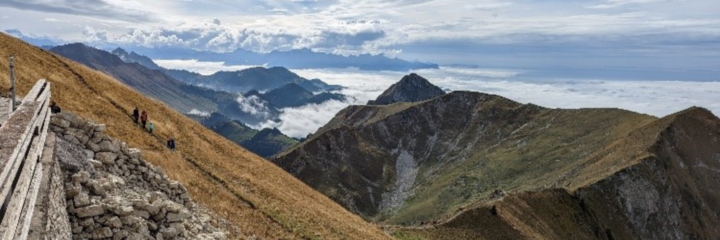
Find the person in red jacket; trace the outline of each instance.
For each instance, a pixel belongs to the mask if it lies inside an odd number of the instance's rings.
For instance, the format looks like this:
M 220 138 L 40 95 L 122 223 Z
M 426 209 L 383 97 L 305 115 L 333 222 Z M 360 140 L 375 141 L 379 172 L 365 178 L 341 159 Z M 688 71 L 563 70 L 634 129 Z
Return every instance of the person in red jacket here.
M 141 120 L 143 129 L 147 128 L 146 127 L 147 122 L 148 118 L 147 112 L 143 110 L 141 114 Z

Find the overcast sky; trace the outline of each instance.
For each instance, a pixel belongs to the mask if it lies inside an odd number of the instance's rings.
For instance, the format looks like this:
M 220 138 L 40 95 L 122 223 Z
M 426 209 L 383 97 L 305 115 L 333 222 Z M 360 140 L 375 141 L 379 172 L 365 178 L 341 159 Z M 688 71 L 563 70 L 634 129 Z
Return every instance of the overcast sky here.
M 18 30 L 27 36 L 46 37 L 63 42 L 84 42 L 96 45 L 144 46 L 148 47 L 169 46 L 218 51 L 230 51 L 240 48 L 261 52 L 304 48 L 341 54 L 381 53 L 406 59 L 449 64 L 459 63 L 480 65 L 484 67 L 551 68 L 570 66 L 577 69 L 633 68 L 650 70 L 689 71 L 707 77 L 717 75 L 720 58 L 720 3 L 716 0 L 585 0 L 581 1 L 555 0 L 471 0 L 247 0 L 243 1 L 211 0 L 1 0 L 0 5 L 0 30 Z

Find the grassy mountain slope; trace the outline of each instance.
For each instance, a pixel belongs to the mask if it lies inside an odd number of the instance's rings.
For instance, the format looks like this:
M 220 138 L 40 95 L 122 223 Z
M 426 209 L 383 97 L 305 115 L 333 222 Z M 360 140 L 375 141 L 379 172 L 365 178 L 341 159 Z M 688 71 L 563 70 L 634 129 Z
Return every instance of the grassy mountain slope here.
M 435 220 L 469 204 L 486 199 L 496 190 L 515 192 L 536 190 L 554 186 L 571 175 L 576 167 L 591 163 L 577 160 L 586 157 L 623 137 L 632 130 L 653 121 L 653 117 L 616 109 L 581 109 L 577 110 L 549 109 L 529 104 L 521 104 L 498 96 L 471 92 L 454 92 L 427 101 L 379 106 L 352 106 L 344 110 L 309 139 L 289 149 L 274 160 L 278 165 L 348 208 L 368 218 L 393 224 L 414 225 Z
M 485 239 L 718 239 L 720 231 L 716 226 L 720 225 L 720 179 L 716 177 L 720 170 L 720 120 L 705 109 L 691 108 L 653 122 L 633 131 L 626 137 L 593 155 L 592 164 L 576 167 L 577 176 L 563 182 L 567 189 L 550 189 L 527 193 L 516 193 L 497 200 L 487 201 L 466 210 L 461 210 L 451 218 L 421 227 L 396 229 L 398 237 L 406 239 L 457 239 L 452 234 L 462 234 L 465 238 Z M 492 230 L 485 226 L 493 226 Z
M 128 142 L 129 146 L 142 149 L 144 157 L 154 165 L 161 166 L 170 177 L 183 183 L 188 189 L 193 199 L 231 221 L 239 230 L 237 237 L 249 237 L 295 239 L 383 239 L 388 238 L 381 230 L 349 212 L 275 166 L 216 134 L 165 105 L 142 95 L 108 76 L 71 61 L 29 45 L 19 40 L 0 33 L 0 66 L 7 66 L 9 55 L 15 55 L 18 92 L 22 94 L 27 92 L 37 79 L 46 78 L 52 83 L 52 98 L 66 111 L 71 111 L 82 117 L 108 124 L 108 135 Z M 131 122 L 130 112 L 135 105 L 150 110 L 155 126 L 155 134 L 151 135 L 135 127 Z M 0 68 L 0 85 L 4 90 L 10 87 L 8 68 Z M 172 136 L 177 139 L 178 151 L 171 153 L 164 146 L 165 140 Z

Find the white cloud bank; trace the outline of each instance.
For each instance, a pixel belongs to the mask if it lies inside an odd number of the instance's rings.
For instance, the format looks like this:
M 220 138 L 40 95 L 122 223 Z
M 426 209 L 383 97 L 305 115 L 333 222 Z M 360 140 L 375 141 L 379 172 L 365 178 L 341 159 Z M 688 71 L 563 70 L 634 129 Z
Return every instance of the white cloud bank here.
M 279 116 L 280 122 L 268 121 L 257 126 L 259 128 L 271 128 L 275 127 L 288 136 L 299 138 L 306 137 L 309 133 L 313 133 L 319 128 L 325 125 L 328 121 L 334 117 L 336 113 L 350 105 L 352 103 L 334 100 L 330 100 L 321 104 L 311 104 L 295 108 L 284 108 Z
M 531 103 L 550 108 L 618 108 L 661 117 L 695 106 L 703 107 L 710 110 L 716 115 L 720 115 L 720 82 L 658 81 L 629 81 L 581 80 L 548 80 L 535 82 L 515 80 L 511 79 L 517 72 L 502 70 L 484 69 L 468 69 L 447 68 L 436 70 L 423 70 L 416 72 L 443 89 L 474 91 L 499 95 L 521 103 Z M 345 86 L 343 93 L 358 98 L 354 103 L 335 102 L 330 104 L 293 109 L 280 117 L 282 121 L 278 128 L 288 135 L 298 137 L 307 135 L 326 123 L 341 109 L 351 104 L 363 104 L 377 96 L 407 73 L 403 72 L 378 72 L 345 69 L 341 70 L 293 70 L 301 76 L 308 78 L 319 78 L 329 83 Z
M 211 113 L 210 112 L 202 111 L 194 108 L 188 112 L 187 113 L 187 114 L 199 116 L 206 117 L 211 115 Z
M 223 62 L 209 62 L 199 61 L 195 59 L 183 60 L 169 59 L 171 60 L 163 59 L 159 59 L 157 60 L 153 60 L 155 63 L 164 68 L 171 69 L 181 69 L 202 74 L 203 75 L 210 75 L 219 71 L 237 71 L 255 67 L 259 66 L 245 65 L 227 65 Z
M 236 100 L 239 104 L 242 111 L 248 113 L 252 115 L 266 118 L 270 117 L 270 111 L 265 101 L 254 95 L 248 97 L 242 96 L 244 95 L 240 95 Z

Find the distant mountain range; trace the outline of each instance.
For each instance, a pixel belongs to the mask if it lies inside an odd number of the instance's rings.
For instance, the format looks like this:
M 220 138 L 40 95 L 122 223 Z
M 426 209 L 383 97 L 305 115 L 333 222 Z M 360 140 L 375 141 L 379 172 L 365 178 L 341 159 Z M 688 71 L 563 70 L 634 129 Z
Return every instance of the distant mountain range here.
M 331 100 L 344 101 L 346 97 L 342 94 L 327 92 L 340 89 L 340 87 L 327 84 L 318 79 L 308 80 L 284 68 L 276 67 L 270 69 L 256 68 L 240 71 L 219 73 L 212 76 L 204 76 L 187 71 L 169 70 L 160 67 L 147 57 L 133 52 L 128 52 L 120 48 L 115 49 L 113 53 L 76 43 L 51 48 L 50 51 L 78 62 L 112 76 L 129 86 L 149 96 L 165 103 L 177 110 L 199 121 L 212 130 L 262 156 L 267 157 L 271 156 L 297 141 L 282 134 L 276 129 L 253 130 L 245 124 L 255 125 L 268 121 L 275 121 L 282 108 L 303 106 L 309 104 L 317 104 Z M 192 76 L 193 80 L 178 81 L 172 74 Z M 248 94 L 229 92 L 220 89 L 248 90 Z M 212 85 L 215 90 L 203 86 Z M 201 84 L 213 81 L 215 84 Z M 248 134 L 237 134 L 244 131 Z M 151 120 L 154 113 L 150 113 Z M 314 95 L 313 91 L 320 93 Z
M 119 57 L 124 61 L 130 63 L 137 63 L 150 69 L 157 70 L 162 70 L 163 68 L 156 64 L 153 60 L 146 56 L 140 55 L 134 52 L 132 52 L 128 53 L 128 52 L 121 48 L 117 48 L 111 52 L 113 54 Z
M 380 70 L 407 71 L 415 69 L 435 69 L 439 68 L 438 64 L 415 61 L 409 61 L 401 59 L 388 57 L 382 54 L 378 55 L 365 54 L 344 56 L 335 54 L 316 52 L 310 49 L 300 49 L 285 51 L 274 51 L 266 53 L 261 53 L 240 49 L 230 52 L 214 52 L 168 47 L 158 47 L 150 48 L 138 46 L 123 46 L 123 48 L 140 55 L 148 56 L 153 59 L 195 59 L 202 61 L 224 62 L 229 65 L 280 66 L 288 68 L 314 69 L 325 68 L 356 68 L 364 70 Z M 31 44 L 48 50 L 53 46 L 66 44 L 56 39 L 27 35 L 16 29 L 7 29 L 3 31 L 18 37 Z M 110 47 L 105 43 L 104 45 L 95 47 L 103 48 Z M 106 49 L 111 52 L 116 46 Z
M 299 76 L 286 68 L 282 67 L 273 67 L 271 68 L 257 67 L 236 71 L 221 71 L 208 76 L 202 75 L 184 70 L 164 70 L 167 74 L 175 78 L 188 84 L 206 87 L 214 89 L 237 93 L 246 93 L 253 90 L 264 92 L 279 88 L 290 83 L 294 83 L 299 85 L 309 92 L 318 92 L 337 91 L 343 88 L 340 86 L 327 84 L 318 79 L 309 80 Z
M 194 109 L 205 112 L 215 112 L 219 108 L 218 104 L 205 96 L 200 96 L 193 92 L 203 91 L 203 89 L 185 84 L 165 74 L 160 70 L 149 69 L 137 63 L 127 63 L 117 56 L 105 51 L 84 45 L 79 43 L 53 47 L 50 51 L 110 75 L 146 95 L 164 102 L 180 112 L 186 113 Z
M 383 55 L 374 55 L 366 54 L 345 56 L 318 52 L 315 52 L 309 49 L 303 49 L 284 51 L 274 51 L 266 53 L 258 53 L 241 49 L 225 53 L 208 52 L 174 48 L 157 48 L 127 47 L 127 49 L 140 53 L 154 59 L 195 59 L 202 61 L 223 62 L 229 65 L 250 65 L 281 66 L 289 68 L 357 68 L 363 70 L 378 70 L 407 71 L 415 69 L 435 69 L 439 68 L 438 64 L 413 61 L 408 61 L 396 58 L 390 58 Z

